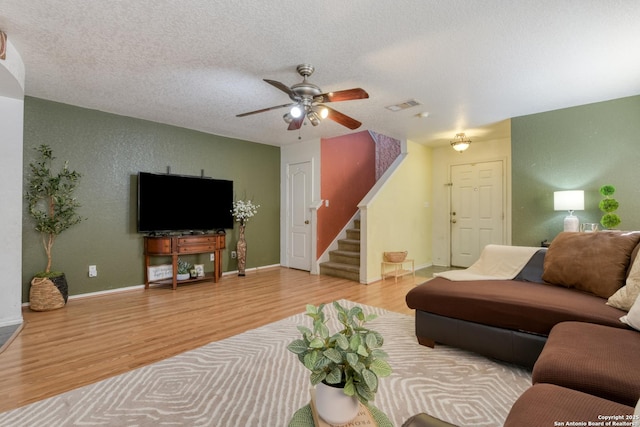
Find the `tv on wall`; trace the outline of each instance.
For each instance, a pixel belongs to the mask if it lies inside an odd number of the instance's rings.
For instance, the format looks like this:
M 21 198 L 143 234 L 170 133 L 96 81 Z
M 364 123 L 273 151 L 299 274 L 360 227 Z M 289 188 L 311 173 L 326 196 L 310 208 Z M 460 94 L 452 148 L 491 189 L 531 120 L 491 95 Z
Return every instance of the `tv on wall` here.
M 191 176 L 139 172 L 137 183 L 137 227 L 139 233 L 201 232 L 229 228 L 233 228 L 233 218 L 231 213 L 233 202 L 233 181 Z

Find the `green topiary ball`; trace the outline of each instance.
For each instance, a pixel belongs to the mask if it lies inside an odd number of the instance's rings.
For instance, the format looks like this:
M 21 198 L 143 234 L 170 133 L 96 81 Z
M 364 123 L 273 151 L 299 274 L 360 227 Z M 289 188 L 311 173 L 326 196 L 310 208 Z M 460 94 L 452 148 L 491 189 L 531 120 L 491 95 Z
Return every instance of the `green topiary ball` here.
M 611 185 L 604 185 L 599 190 L 602 195 L 606 197 L 609 196 L 613 195 L 615 192 L 615 187 Z
M 602 216 L 600 223 L 603 225 L 604 228 L 611 229 L 615 227 L 621 223 L 621 218 L 616 214 L 612 213 L 608 213 Z
M 617 210 L 619 206 L 619 202 L 615 199 L 607 198 L 609 199 L 604 199 L 599 202 L 599 209 L 605 213 L 609 213 L 613 212 Z

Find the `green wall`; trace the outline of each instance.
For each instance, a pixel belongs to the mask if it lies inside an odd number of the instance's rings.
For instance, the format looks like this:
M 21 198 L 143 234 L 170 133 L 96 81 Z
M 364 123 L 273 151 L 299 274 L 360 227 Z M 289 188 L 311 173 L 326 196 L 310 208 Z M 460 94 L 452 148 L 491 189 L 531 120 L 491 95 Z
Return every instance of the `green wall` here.
M 636 96 L 520 117 L 512 119 L 513 245 L 538 245 L 544 239 L 552 240 L 563 228 L 563 219 L 568 213 L 553 211 L 553 192 L 557 190 L 585 190 L 585 211 L 575 211 L 581 222 L 599 222 L 602 213 L 597 206 L 602 197 L 598 191 L 602 185 L 609 184 L 616 186 L 615 198 L 621 203 L 618 212 L 623 222 L 617 228 L 624 230 L 640 230 L 640 96 Z
M 186 129 L 28 97 L 25 101 L 24 130 L 24 169 L 26 178 L 29 163 L 36 157 L 34 148 L 44 143 L 51 146 L 60 167 L 65 159 L 69 161 L 69 167 L 83 174 L 76 196 L 82 206 L 80 213 L 87 220 L 59 235 L 53 249 L 53 268 L 65 272 L 69 285 L 69 294 L 74 295 L 143 284 L 143 239 L 136 231 L 136 184 L 138 171 L 165 173 L 170 165 L 171 173 L 200 176 L 202 168 L 206 176 L 233 181 L 236 198 L 251 198 L 261 205 L 258 215 L 252 219 L 247 228 L 247 268 L 279 264 L 280 204 L 280 151 L 278 147 L 227 138 Z M 46 259 L 39 235 L 34 229 L 25 204 L 23 218 L 23 302 L 28 300 L 29 283 L 33 274 L 44 269 Z M 183 194 L 174 195 L 174 202 L 184 204 L 185 209 L 207 209 L 208 195 L 190 194 L 186 187 Z M 223 271 L 237 270 L 236 260 L 230 258 L 230 251 L 235 247 L 238 232 L 237 227 L 227 231 L 227 248 L 223 253 Z M 206 255 L 194 255 L 186 258 L 192 262 L 204 263 L 206 272 L 213 268 Z M 88 279 L 88 267 L 91 263 L 97 265 L 98 277 Z M 170 259 L 156 258 L 154 263 L 166 263 Z

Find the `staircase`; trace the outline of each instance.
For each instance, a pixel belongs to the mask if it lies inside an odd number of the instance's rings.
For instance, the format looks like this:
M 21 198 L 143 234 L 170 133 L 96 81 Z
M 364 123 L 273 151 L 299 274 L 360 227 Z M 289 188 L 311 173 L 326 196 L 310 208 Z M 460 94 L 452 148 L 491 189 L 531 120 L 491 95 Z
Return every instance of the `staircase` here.
M 354 228 L 347 229 L 347 238 L 338 240 L 338 249 L 329 252 L 329 261 L 320 264 L 320 274 L 325 275 L 342 278 L 359 282 L 360 278 L 360 220 L 356 219 L 354 222 Z

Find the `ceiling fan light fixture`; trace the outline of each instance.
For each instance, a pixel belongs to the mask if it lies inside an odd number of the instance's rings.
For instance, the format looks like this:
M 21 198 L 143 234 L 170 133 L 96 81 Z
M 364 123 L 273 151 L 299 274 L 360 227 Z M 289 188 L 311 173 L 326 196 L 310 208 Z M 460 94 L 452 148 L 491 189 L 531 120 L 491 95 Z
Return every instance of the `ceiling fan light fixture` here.
M 461 153 L 467 149 L 470 145 L 472 141 L 468 138 L 466 137 L 465 133 L 459 133 L 455 136 L 454 140 L 450 141 L 452 148 L 460 153 Z
M 320 118 L 316 112 L 314 111 L 310 111 L 307 115 L 307 117 L 313 126 L 317 126 L 320 122 Z
M 294 118 L 299 118 L 302 114 L 302 109 L 297 105 L 296 105 L 292 107 L 290 111 L 290 115 Z
M 301 64 L 295 69 L 303 78 L 302 82 L 289 86 L 275 80 L 263 79 L 266 83 L 287 94 L 290 99 L 289 103 L 260 109 L 235 115 L 238 117 L 242 117 L 288 107 L 288 112 L 282 116 L 284 121 L 288 124 L 287 131 L 299 130 L 308 120 L 316 127 L 324 119 L 329 119 L 352 130 L 360 127 L 362 123 L 355 119 L 323 104 L 328 103 L 364 99 L 369 98 L 368 92 L 361 88 L 355 88 L 324 93 L 318 86 L 306 80 L 314 72 L 314 67 L 308 64 Z

